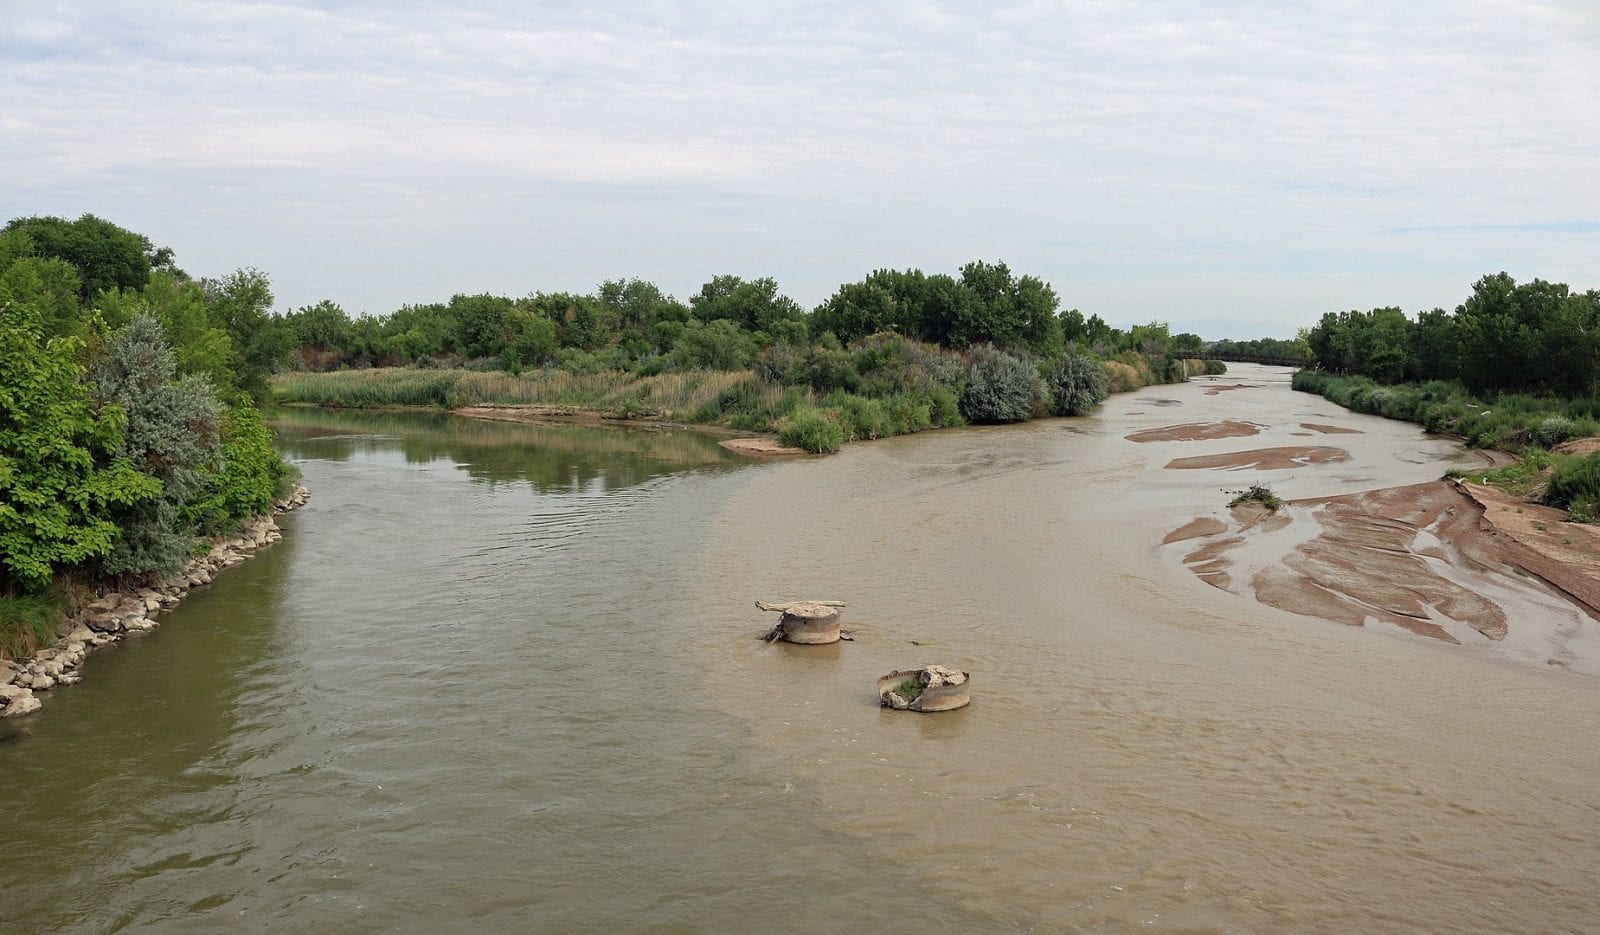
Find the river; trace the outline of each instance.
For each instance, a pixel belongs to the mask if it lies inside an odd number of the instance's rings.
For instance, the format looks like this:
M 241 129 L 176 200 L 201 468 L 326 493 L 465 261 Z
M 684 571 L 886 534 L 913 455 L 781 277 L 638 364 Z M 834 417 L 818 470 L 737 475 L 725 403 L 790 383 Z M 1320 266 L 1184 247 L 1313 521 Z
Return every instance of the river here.
M 1234 366 L 1227 393 L 1199 382 L 1115 396 L 1092 418 L 949 431 L 849 446 L 839 456 L 761 463 L 734 457 L 697 432 L 533 426 L 415 414 L 291 411 L 278 419 L 279 442 L 314 492 L 309 505 L 281 520 L 286 540 L 192 595 L 152 634 L 95 654 L 80 685 L 55 691 L 40 714 L 0 727 L 0 931 L 861 931 L 959 925 L 970 931 L 1600 931 L 1600 680 L 1417 637 L 1288 614 L 1204 584 L 1160 545 L 1163 534 L 1259 479 L 1288 496 L 1319 496 L 1429 480 L 1468 456 L 1454 443 L 1289 391 L 1284 370 Z M 1289 444 L 1302 419 L 1361 429 L 1315 442 L 1348 449 L 1350 461 L 1263 472 L 1162 469 L 1172 457 Z M 881 710 L 872 689 L 878 673 L 934 662 L 972 671 L 974 704 L 939 716 Z M 856 642 L 817 647 L 763 644 L 754 599 L 843 598 Z M 1135 445 L 1123 436 L 1138 429 L 1225 417 L 1269 425 L 1258 437 Z

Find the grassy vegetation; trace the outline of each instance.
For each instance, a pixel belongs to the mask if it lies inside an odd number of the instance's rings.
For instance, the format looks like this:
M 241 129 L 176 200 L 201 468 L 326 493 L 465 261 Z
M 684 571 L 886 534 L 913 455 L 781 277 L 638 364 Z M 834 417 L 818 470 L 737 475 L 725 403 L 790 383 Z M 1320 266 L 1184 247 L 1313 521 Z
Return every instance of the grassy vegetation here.
M 1586 456 L 1564 458 L 1555 465 L 1543 498 L 1547 504 L 1567 509 L 1573 521 L 1591 523 L 1600 519 L 1600 451 Z
M 1531 446 L 1549 448 L 1568 440 L 1600 434 L 1600 399 L 1589 398 L 1566 400 L 1507 393 L 1474 397 L 1459 383 L 1437 380 L 1419 384 L 1381 385 L 1368 377 L 1332 375 L 1321 371 L 1301 370 L 1293 377 L 1293 389 L 1318 394 L 1351 410 L 1423 425 L 1429 431 L 1462 437 L 1470 446 L 1514 450 Z
M 1501 468 L 1475 471 L 1452 470 L 1446 473 L 1448 477 L 1461 478 L 1477 484 L 1494 487 L 1515 496 L 1531 499 L 1540 499 L 1552 468 L 1560 456 L 1554 453 L 1535 448 L 1523 450 L 1519 462 Z
M 279 375 L 272 384 L 277 401 L 352 408 L 403 406 L 457 408 L 476 405 L 541 405 L 571 407 L 619 417 L 724 425 L 741 430 L 779 433 L 786 443 L 818 452 L 836 451 L 846 441 L 875 439 L 964 424 L 972 418 L 1017 420 L 1055 413 L 1062 386 L 1043 380 L 1038 360 L 984 348 L 961 354 L 893 335 L 877 335 L 848 348 L 775 346 L 762 355 L 754 370 L 685 370 L 649 374 L 626 370 L 579 371 L 551 368 L 513 372 L 423 368 L 381 368 L 320 373 L 295 372 Z M 1146 357 L 1129 351 L 1110 361 L 1085 360 L 1088 366 L 1103 368 L 1113 388 L 1133 389 L 1161 381 Z M 1202 372 L 1220 372 L 1224 365 L 1215 361 L 1169 360 L 1162 375 L 1180 380 Z M 1099 401 L 1100 395 L 1091 392 L 1080 409 Z M 977 364 L 1000 361 L 1002 368 Z
M 54 642 L 56 629 L 68 608 L 68 598 L 58 590 L 50 590 L 39 594 L 16 596 L 0 595 L 0 658 L 22 658 Z

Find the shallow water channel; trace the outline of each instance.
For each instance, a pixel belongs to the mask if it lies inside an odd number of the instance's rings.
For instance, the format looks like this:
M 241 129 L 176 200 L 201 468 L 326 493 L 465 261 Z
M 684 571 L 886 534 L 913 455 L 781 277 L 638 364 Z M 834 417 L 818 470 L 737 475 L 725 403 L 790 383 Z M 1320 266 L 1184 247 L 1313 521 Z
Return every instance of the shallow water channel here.
M 943 924 L 975 931 L 1503 931 L 1600 929 L 1600 680 L 1420 638 L 1290 615 L 1205 585 L 1159 546 L 1163 534 L 1257 480 L 1297 498 L 1424 481 L 1465 456 L 1454 443 L 1288 391 L 1284 371 L 1239 366 L 1227 378 L 1248 387 L 1208 395 L 1201 381 L 1115 397 L 1093 418 L 956 430 L 853 446 L 830 458 L 751 463 L 693 432 L 530 426 L 415 414 L 289 411 L 278 422 L 282 451 L 301 466 L 313 499 L 281 522 L 287 538 L 190 597 L 156 632 L 95 654 L 80 685 L 54 691 L 39 715 L 0 728 L 0 931 L 912 931 Z M 974 704 L 940 716 L 883 711 L 872 690 L 877 674 L 934 661 L 972 671 Z M 753 600 L 843 598 L 856 642 L 818 647 L 761 644 L 770 620 Z M 1269 471 L 1163 471 L 1170 458 L 1293 443 L 1342 446 L 1351 460 Z M 1268 425 L 1258 437 L 1133 444 L 1133 430 L 1226 417 Z M 1363 434 L 1292 439 L 1300 420 L 1359 428 Z

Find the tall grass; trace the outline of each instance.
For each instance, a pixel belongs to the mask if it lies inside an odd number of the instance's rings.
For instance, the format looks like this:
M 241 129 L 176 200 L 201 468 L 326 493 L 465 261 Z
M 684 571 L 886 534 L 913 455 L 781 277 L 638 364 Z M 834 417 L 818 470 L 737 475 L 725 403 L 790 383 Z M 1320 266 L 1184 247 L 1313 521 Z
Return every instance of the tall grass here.
M 56 630 L 67 608 L 68 600 L 63 594 L 52 591 L 39 595 L 12 596 L 0 595 L 0 658 L 22 658 L 54 641 Z
M 303 403 L 342 408 L 369 408 L 391 406 L 448 406 L 452 389 L 467 371 L 402 368 L 377 368 L 321 373 L 300 372 L 280 374 L 273 379 L 272 388 L 274 396 L 280 402 Z

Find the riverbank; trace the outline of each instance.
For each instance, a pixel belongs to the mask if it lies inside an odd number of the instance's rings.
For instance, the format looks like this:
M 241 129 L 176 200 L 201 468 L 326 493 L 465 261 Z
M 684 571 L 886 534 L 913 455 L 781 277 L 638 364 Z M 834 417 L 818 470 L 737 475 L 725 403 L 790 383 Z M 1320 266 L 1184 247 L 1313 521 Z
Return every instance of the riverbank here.
M 39 694 L 82 680 L 79 670 L 92 650 L 159 627 L 158 615 L 180 603 L 191 589 L 209 584 L 215 575 L 252 557 L 258 551 L 282 539 L 273 517 L 299 508 L 309 499 L 310 490 L 298 484 L 287 498 L 274 504 L 272 513 L 247 520 L 242 531 L 233 536 L 214 538 L 208 554 L 194 558 L 175 575 L 153 585 L 125 590 L 103 590 L 70 611 L 58 628 L 59 639 L 24 659 L 0 659 L 0 718 L 18 717 L 38 711 L 43 705 Z
M 579 372 L 550 367 L 516 373 L 459 369 L 384 368 L 279 374 L 272 382 L 277 402 L 347 408 L 428 406 L 478 418 L 605 424 L 705 425 L 733 433 L 783 436 L 785 444 L 824 454 L 851 440 L 871 440 L 972 423 L 1010 423 L 1053 415 L 1083 415 L 1113 392 L 1123 392 L 1225 371 L 1218 363 L 1170 356 L 1154 362 L 1135 353 L 1127 360 L 1070 355 L 1051 369 L 1028 355 L 1016 356 L 985 346 L 959 352 L 885 334 L 836 351 L 814 348 L 776 352 L 753 369 L 672 371 L 648 374 L 617 370 Z

